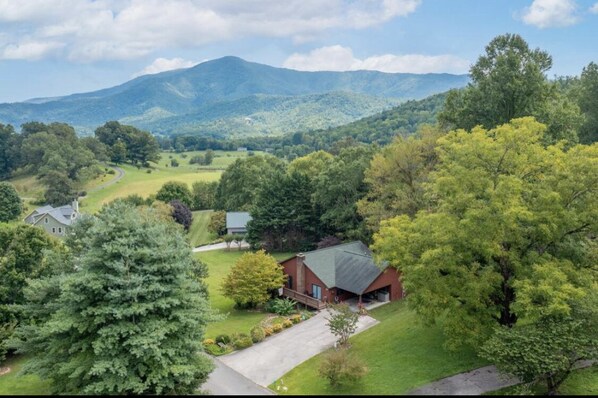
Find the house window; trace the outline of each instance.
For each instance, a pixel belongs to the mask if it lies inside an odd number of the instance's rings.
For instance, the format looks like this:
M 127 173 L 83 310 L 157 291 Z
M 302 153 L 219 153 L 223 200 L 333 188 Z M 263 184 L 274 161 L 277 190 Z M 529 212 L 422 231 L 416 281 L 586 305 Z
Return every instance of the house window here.
M 320 300 L 322 299 L 322 294 L 321 287 L 317 285 L 313 284 L 312 285 L 312 297 L 313 297 Z
M 49 221 L 47 217 L 45 218 L 45 222 L 47 225 Z
M 289 289 L 293 289 L 293 280 L 292 276 L 289 275 L 288 278 L 288 287 Z
M 62 234 L 62 229 L 60 226 L 58 229 L 58 233 L 61 234 Z
M 56 234 L 54 233 L 56 233 L 56 228 L 54 227 L 52 227 L 52 233 Z

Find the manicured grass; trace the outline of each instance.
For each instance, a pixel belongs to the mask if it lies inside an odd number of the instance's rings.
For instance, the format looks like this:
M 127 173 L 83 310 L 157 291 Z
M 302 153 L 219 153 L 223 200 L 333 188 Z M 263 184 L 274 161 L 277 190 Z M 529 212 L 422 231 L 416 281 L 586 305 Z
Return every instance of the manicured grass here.
M 204 210 L 200 211 L 193 211 L 193 222 L 190 228 L 187 236 L 192 247 L 196 247 L 202 245 L 208 244 L 216 238 L 215 234 L 213 234 L 208 231 L 208 227 L 210 220 L 211 214 L 214 212 L 211 210 Z
M 370 315 L 382 322 L 362 333 L 351 338 L 351 351 L 365 362 L 369 370 L 368 374 L 356 385 L 333 390 L 324 379 L 318 376 L 318 371 L 323 355 L 314 357 L 295 368 L 281 378 L 288 389 L 285 394 L 314 395 L 347 394 L 378 394 L 389 395 L 404 394 L 417 387 L 439 379 L 488 364 L 476 356 L 473 350 L 467 349 L 454 353 L 443 350 L 444 337 L 438 327 L 424 325 L 418 322 L 417 316 L 407 308 L 406 303 L 401 301 L 388 304 L 371 311 Z M 270 386 L 273 390 L 280 380 Z
M 266 317 L 266 313 L 259 311 L 238 310 L 234 308 L 234 301 L 223 296 L 220 287 L 225 277 L 238 258 L 247 251 L 241 251 L 231 248 L 232 251 L 220 250 L 197 253 L 197 257 L 207 265 L 209 270 L 209 276 L 207 280 L 210 296 L 210 301 L 213 308 L 224 314 L 228 314 L 225 320 L 209 324 L 206 333 L 206 338 L 213 338 L 220 334 L 229 334 L 237 332 L 241 332 L 248 333 L 252 327 L 258 324 Z M 290 253 L 278 253 L 273 256 L 279 260 L 290 257 Z
M 19 373 L 25 360 L 25 357 L 17 357 L 0 364 L 0 367 L 11 367 L 11 372 L 0 377 L 0 395 L 48 395 L 50 382 L 41 380 L 37 375 L 19 375 Z

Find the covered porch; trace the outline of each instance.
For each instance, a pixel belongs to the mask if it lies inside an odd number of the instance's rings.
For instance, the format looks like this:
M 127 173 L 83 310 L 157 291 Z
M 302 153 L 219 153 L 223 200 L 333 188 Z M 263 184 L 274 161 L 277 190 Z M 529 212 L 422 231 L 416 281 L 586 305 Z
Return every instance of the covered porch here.
M 298 292 L 285 287 L 282 287 L 282 296 L 290 298 L 300 303 L 315 309 L 320 310 L 326 308 L 326 303 L 316 298 Z

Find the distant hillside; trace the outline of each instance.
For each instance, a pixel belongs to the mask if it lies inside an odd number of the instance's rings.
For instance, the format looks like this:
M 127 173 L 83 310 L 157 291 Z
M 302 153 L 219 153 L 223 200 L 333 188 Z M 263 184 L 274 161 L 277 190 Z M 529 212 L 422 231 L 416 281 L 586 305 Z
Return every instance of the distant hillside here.
M 347 139 L 352 139 L 359 142 L 383 145 L 390 143 L 395 136 L 413 134 L 423 124 L 435 124 L 437 116 L 443 106 L 447 93 L 440 93 L 421 100 L 408 101 L 388 110 L 353 122 L 348 124 L 332 128 L 292 133 L 279 137 L 267 137 L 235 140 L 234 145 L 245 146 L 255 150 L 271 150 L 279 156 L 287 156 L 291 154 L 301 156 L 311 151 L 320 149 L 329 150 L 338 142 Z
M 116 120 L 160 133 L 187 133 L 213 135 L 280 134 L 291 131 L 337 126 L 386 109 L 400 101 L 425 98 L 430 95 L 466 85 L 468 75 L 432 74 L 394 74 L 371 71 L 337 72 L 304 72 L 253 63 L 234 57 L 225 57 L 189 68 L 142 76 L 118 86 L 93 92 L 60 97 L 35 99 L 22 103 L 0 104 L 0 123 L 9 123 L 17 126 L 27 121 L 36 120 L 45 122 L 60 121 L 74 125 L 80 130 L 91 130 L 108 120 Z

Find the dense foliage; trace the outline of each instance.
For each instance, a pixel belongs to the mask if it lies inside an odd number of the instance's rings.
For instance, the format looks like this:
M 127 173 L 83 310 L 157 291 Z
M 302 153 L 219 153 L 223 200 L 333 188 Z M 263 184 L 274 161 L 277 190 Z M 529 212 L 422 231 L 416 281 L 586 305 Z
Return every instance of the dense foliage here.
M 595 260 L 596 242 L 592 238 L 598 231 L 598 146 L 574 146 L 567 150 L 561 145 L 545 147 L 542 140 L 546 127 L 531 118 L 521 118 L 489 131 L 478 126 L 471 131 L 457 130 L 438 140 L 438 165 L 423 190 L 434 201 L 429 208 L 416 214 L 413 218 L 403 215 L 382 222 L 380 230 L 375 236 L 374 251 L 399 269 L 411 304 L 427 320 L 443 318 L 442 324 L 451 344 L 483 341 L 497 324 L 509 326 L 515 325 L 522 312 L 514 306 L 520 296 L 518 283 L 534 277 L 540 265 L 552 262 L 565 265 L 569 263 L 580 269 L 592 267 Z
M 266 303 L 269 299 L 272 291 L 281 288 L 287 279 L 283 272 L 282 268 L 273 257 L 261 250 L 254 253 L 249 252 L 242 255 L 237 261 L 225 278 L 221 287 L 224 296 L 228 297 L 235 301 L 236 305 L 241 308 L 252 307 Z
M 31 355 L 24 371 L 52 380 L 53 393 L 88 394 L 193 394 L 206 379 L 213 366 L 207 357 L 202 355 L 202 337 L 206 324 L 211 317 L 206 288 L 201 279 L 206 276 L 205 269 L 195 261 L 185 239 L 173 223 L 160 221 L 151 209 L 137 209 L 120 202 L 105 207 L 86 230 L 75 229 L 75 234 L 79 234 L 79 250 L 59 262 L 66 266 L 65 272 L 33 282 L 27 293 L 28 302 L 24 312 L 35 320 L 19 329 L 19 351 Z
M 172 207 L 172 217 L 174 221 L 184 227 L 185 231 L 189 231 L 189 227 L 190 228 L 193 221 L 193 215 L 191 211 L 188 206 L 187 206 L 179 200 L 176 199 L 170 202 L 170 206 Z
M 545 75 L 552 65 L 552 58 L 548 53 L 539 49 L 532 50 L 521 36 L 514 34 L 507 34 L 495 37 L 486 47 L 485 52 L 470 69 L 471 81 L 465 89 L 450 91 L 443 110 L 439 117 L 442 124 L 450 129 L 457 128 L 471 129 L 477 125 L 481 125 L 487 128 L 493 128 L 508 122 L 515 118 L 526 116 L 534 116 L 548 126 L 545 138 L 546 142 L 553 143 L 560 139 L 566 139 L 572 142 L 577 141 L 577 131 L 582 121 L 578 107 L 558 90 L 558 86 L 551 84 Z
M 187 184 L 183 182 L 175 181 L 169 181 L 164 184 L 156 194 L 156 199 L 166 203 L 168 203 L 174 200 L 177 200 L 183 203 L 188 207 L 192 206 L 193 201 L 191 192 Z
M 13 185 L 7 182 L 0 182 L 0 222 L 6 222 L 18 219 L 21 214 L 23 210 L 23 206 L 22 201 Z
M 234 211 L 247 211 L 253 204 L 258 193 L 263 186 L 268 184 L 271 177 L 275 174 L 283 170 L 285 166 L 284 162 L 272 156 L 253 156 L 245 158 L 238 159 L 223 172 L 216 192 L 215 203 L 215 208 L 219 210 Z
M 197 181 L 192 184 L 192 205 L 194 210 L 202 210 L 213 209 L 215 205 L 216 191 L 218 187 L 218 182 Z
M 160 159 L 158 143 L 152 134 L 148 132 L 140 130 L 135 127 L 127 125 L 122 125 L 116 121 L 109 121 L 95 130 L 95 137 L 102 143 L 108 147 L 108 154 L 111 160 L 116 163 L 121 163 L 127 161 L 133 164 L 141 164 L 146 165 L 151 161 L 156 161 Z

